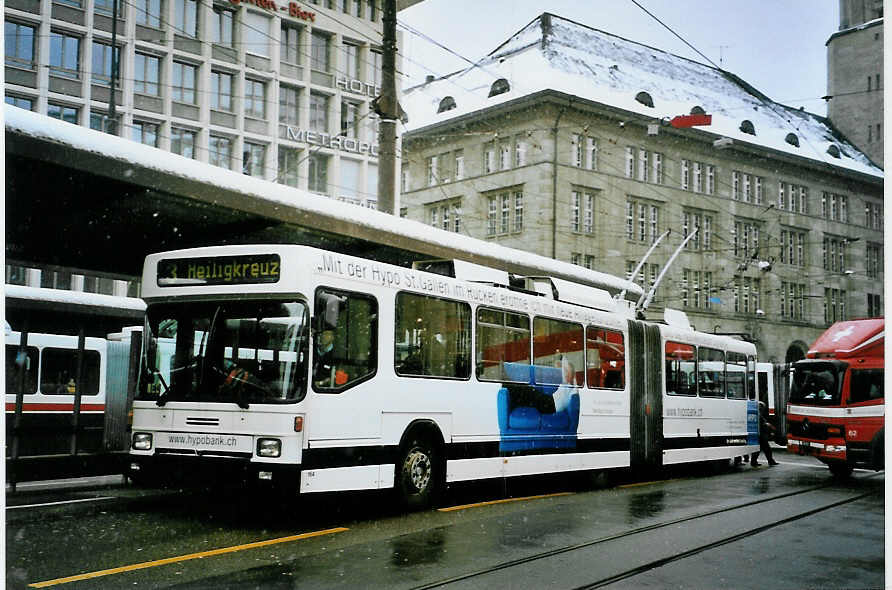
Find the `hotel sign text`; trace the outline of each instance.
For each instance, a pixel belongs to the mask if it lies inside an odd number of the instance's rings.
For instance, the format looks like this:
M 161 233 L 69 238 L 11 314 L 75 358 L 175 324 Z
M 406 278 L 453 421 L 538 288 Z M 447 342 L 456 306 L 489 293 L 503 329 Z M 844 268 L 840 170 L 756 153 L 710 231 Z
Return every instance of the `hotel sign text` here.
M 378 157 L 378 145 L 352 138 L 332 134 L 300 129 L 289 126 L 287 128 L 287 140 L 302 142 L 332 149 L 358 154 L 367 154 L 374 157 Z

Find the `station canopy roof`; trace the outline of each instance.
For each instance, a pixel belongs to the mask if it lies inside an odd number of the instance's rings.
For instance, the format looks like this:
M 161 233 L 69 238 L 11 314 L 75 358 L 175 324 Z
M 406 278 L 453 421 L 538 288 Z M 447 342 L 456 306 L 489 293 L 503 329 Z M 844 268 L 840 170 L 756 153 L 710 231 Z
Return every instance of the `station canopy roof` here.
M 626 288 L 628 299 L 637 300 L 642 293 L 641 287 L 622 278 L 436 228 L 420 223 L 206 164 L 168 152 L 4 104 L 6 151 L 6 259 L 139 277 L 145 255 L 154 252 L 219 244 L 286 243 L 304 244 L 371 259 L 408 266 L 412 261 L 435 258 L 458 259 L 523 275 L 552 276 L 605 289 L 614 294 Z

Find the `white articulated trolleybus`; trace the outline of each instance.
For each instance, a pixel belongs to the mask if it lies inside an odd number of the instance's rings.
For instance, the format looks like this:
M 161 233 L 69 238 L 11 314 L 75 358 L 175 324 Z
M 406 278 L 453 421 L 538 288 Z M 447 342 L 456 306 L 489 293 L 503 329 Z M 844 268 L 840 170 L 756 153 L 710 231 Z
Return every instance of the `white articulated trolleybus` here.
M 632 309 L 602 290 L 559 279 L 520 276 L 458 261 L 421 263 L 410 269 L 299 245 L 217 246 L 149 255 L 142 280 L 147 312 L 139 389 L 134 402 L 130 476 L 150 484 L 170 475 L 240 477 L 292 486 L 302 492 L 394 488 L 405 504 L 418 507 L 431 503 L 449 482 L 560 472 L 635 467 L 732 458 L 758 449 L 754 345 L 739 340 L 694 331 L 684 321 L 662 324 L 636 320 Z

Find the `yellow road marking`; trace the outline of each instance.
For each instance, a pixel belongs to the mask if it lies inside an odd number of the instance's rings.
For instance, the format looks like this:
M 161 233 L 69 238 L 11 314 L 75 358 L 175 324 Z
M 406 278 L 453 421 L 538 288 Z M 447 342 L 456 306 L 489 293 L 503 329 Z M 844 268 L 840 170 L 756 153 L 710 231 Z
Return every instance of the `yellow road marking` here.
M 564 492 L 560 493 L 556 493 L 523 497 L 503 499 L 469 504 L 455 506 L 437 509 L 438 511 L 445 512 L 461 510 L 478 507 L 513 502 L 539 499 L 553 497 L 572 495 L 572 492 Z
M 217 549 L 168 558 L 145 562 L 61 578 L 29 584 L 29 587 L 40 588 L 100 577 L 180 562 L 262 547 L 336 533 L 350 530 L 347 528 L 340 527 L 325 530 L 306 533 L 290 536 Z

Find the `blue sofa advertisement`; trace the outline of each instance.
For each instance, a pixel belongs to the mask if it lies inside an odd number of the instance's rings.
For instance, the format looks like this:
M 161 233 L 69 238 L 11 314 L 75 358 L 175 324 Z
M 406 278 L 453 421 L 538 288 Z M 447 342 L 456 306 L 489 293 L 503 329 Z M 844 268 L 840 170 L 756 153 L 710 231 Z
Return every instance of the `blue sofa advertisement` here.
M 504 366 L 505 381 L 498 392 L 497 407 L 500 432 L 500 453 L 519 453 L 549 449 L 576 449 L 580 404 L 578 388 L 571 380 L 572 371 L 566 368 L 506 362 Z

